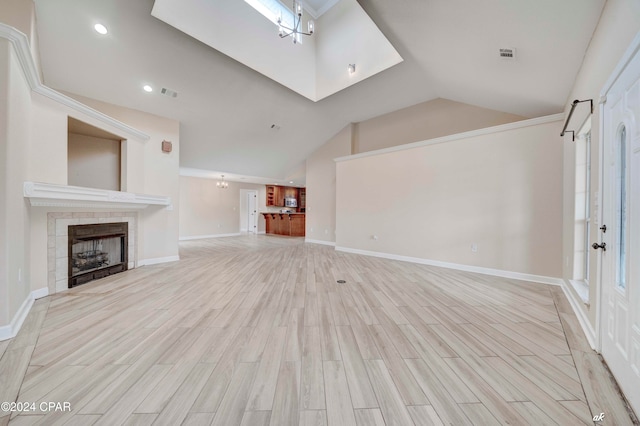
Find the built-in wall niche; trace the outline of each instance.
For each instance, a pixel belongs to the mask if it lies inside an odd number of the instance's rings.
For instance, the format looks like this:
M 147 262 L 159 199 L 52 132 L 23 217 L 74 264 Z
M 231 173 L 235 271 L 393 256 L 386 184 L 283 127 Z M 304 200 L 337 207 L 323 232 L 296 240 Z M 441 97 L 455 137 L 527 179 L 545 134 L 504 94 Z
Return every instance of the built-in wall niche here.
M 70 117 L 68 117 L 68 185 L 119 191 L 121 190 L 121 170 L 122 162 L 121 147 L 123 138 L 99 128 Z

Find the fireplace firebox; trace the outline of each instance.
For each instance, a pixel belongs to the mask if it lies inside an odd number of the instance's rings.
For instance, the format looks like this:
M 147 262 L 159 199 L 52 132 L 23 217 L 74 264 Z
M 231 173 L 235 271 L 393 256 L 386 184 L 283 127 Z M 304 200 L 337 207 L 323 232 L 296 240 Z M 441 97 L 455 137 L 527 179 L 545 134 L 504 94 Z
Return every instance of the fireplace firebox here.
M 128 222 L 123 222 L 113 223 L 78 225 L 69 225 L 68 230 L 69 263 L 68 268 L 69 274 L 68 287 L 71 288 L 104 277 L 127 270 L 128 254 Z

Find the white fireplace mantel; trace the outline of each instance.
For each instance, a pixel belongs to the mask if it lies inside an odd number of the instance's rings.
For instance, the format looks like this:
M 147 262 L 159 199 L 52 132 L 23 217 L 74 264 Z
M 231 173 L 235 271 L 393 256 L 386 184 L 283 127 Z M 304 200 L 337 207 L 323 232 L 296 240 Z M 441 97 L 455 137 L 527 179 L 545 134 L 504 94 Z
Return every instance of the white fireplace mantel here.
M 149 195 L 82 187 L 33 182 L 24 182 L 24 197 L 29 199 L 31 206 L 37 206 L 91 208 L 110 208 L 143 209 L 152 205 L 163 206 L 170 209 L 172 205 L 170 197 Z

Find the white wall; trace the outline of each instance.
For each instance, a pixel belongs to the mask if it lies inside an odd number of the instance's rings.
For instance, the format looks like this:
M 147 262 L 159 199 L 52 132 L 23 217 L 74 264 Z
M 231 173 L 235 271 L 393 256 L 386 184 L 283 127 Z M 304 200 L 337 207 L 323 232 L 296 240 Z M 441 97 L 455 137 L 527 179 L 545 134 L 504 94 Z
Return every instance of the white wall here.
M 600 193 L 600 162 L 599 151 L 601 142 L 599 132 L 601 121 L 598 102 L 601 90 L 629 45 L 640 29 L 640 3 L 636 0 L 607 0 L 599 22 L 584 58 L 582 66 L 576 78 L 575 83 L 567 99 L 566 115 L 573 100 L 593 99 L 595 108 L 592 118 L 591 163 L 592 178 L 591 182 L 592 194 Z M 563 218 L 563 247 L 562 258 L 564 262 L 563 276 L 567 281 L 573 277 L 574 253 L 575 157 L 575 146 L 569 133 L 564 141 L 563 186 L 564 199 Z M 599 273 L 597 261 L 597 253 L 594 249 L 591 253 L 590 263 L 591 267 L 589 287 L 589 304 L 584 304 L 571 287 L 571 293 L 576 302 L 575 306 L 579 306 L 587 316 L 591 326 L 595 327 L 597 311 L 599 307 L 597 280 Z M 581 106 L 572 120 L 569 129 L 576 129 L 588 113 Z M 596 241 L 599 233 L 597 221 L 592 220 L 591 225 L 592 242 Z M 596 198 L 592 197 L 591 212 L 597 212 Z
M 175 204 L 178 199 L 179 123 L 176 121 L 72 95 L 81 102 L 94 108 L 150 135 L 149 141 L 132 137 L 122 143 L 123 169 L 121 185 L 122 190 L 146 194 L 170 196 Z M 69 116 L 118 136 L 120 130 L 81 112 L 64 106 L 51 99 L 29 90 L 33 102 L 27 114 L 30 118 L 29 130 L 27 174 L 19 184 L 21 189 L 23 180 L 68 185 L 67 130 Z M 178 258 L 178 212 L 176 208 L 169 210 L 160 206 L 151 206 L 139 213 L 138 232 L 135 236 L 137 243 L 136 259 L 140 262 Z M 31 208 L 28 228 L 30 245 L 29 255 L 31 280 L 30 285 L 31 292 L 47 287 L 48 277 L 47 236 L 47 212 L 63 210 L 43 207 Z M 172 154 L 162 154 L 160 146 L 162 139 L 173 140 L 173 150 Z M 87 211 L 84 209 L 74 208 L 66 211 Z M 153 163 L 152 167 L 147 167 L 147 161 Z
M 121 141 L 70 133 L 68 137 L 68 185 L 120 191 L 120 149 Z
M 329 243 L 335 243 L 336 215 L 336 167 L 334 162 L 335 158 L 351 154 L 352 134 L 352 125 L 348 125 L 307 158 L 306 167 L 307 172 L 306 179 L 306 228 L 305 232 L 307 240 L 321 241 Z
M 336 175 L 334 159 L 338 157 L 392 147 L 472 130 L 523 120 L 523 117 L 444 99 L 435 99 L 347 126 L 307 158 L 307 174 L 306 178 L 307 194 L 306 239 L 331 243 L 335 243 L 335 207 Z
M 221 189 L 216 186 L 217 180 L 204 178 L 180 176 L 180 196 L 179 200 L 180 220 L 180 239 L 204 238 L 221 235 L 238 234 L 241 229 L 240 221 L 241 213 L 241 193 L 246 194 L 246 190 L 258 190 L 258 211 L 263 211 L 266 203 L 266 191 L 264 185 L 234 182 L 229 182 L 228 189 Z M 263 217 L 259 214 L 258 223 L 258 232 L 265 232 L 265 222 Z
M 32 93 L 33 102 L 30 113 L 31 117 L 31 142 L 29 146 L 29 156 L 28 173 L 30 181 L 67 185 L 67 141 L 68 137 L 67 128 L 67 116 L 75 114 L 61 107 L 58 103 L 39 94 Z
M 2 0 L 0 3 L 0 22 L 7 24 L 23 33 L 27 36 L 29 42 L 31 55 L 35 63 L 38 72 L 41 76 L 39 57 L 39 48 L 36 27 L 35 6 L 32 0 Z
M 0 98 L 0 157 L 1 165 L 0 182 L 2 196 L 0 203 L 0 337 L 10 337 L 21 320 L 28 311 L 31 292 L 46 289 L 49 274 L 47 252 L 47 211 L 52 209 L 41 207 L 32 207 L 23 195 L 23 182 L 32 181 L 66 185 L 68 181 L 68 141 L 67 128 L 68 118 L 72 117 L 116 135 L 120 134 L 120 129 L 78 109 L 66 106 L 31 89 L 16 50 L 22 47 L 3 38 L 0 41 L 0 86 L 3 94 Z M 170 197 L 177 204 L 179 197 L 179 125 L 177 121 L 83 98 L 81 102 L 149 135 L 151 140 L 131 135 L 123 146 L 124 169 L 122 187 L 129 191 Z M 137 234 L 137 248 L 136 259 L 143 262 L 153 260 L 159 261 L 178 258 L 178 210 L 152 206 L 140 213 Z M 32 42 L 36 41 L 34 10 L 32 1 L 12 1 L 0 4 L 0 21 L 17 25 Z M 160 145 L 163 140 L 173 141 L 173 152 L 169 154 L 162 153 Z M 27 59 L 38 50 L 32 45 L 26 55 Z
M 403 59 L 359 4 L 356 0 L 341 0 L 320 17 L 317 24 L 318 31 L 314 35 L 316 46 L 316 99 L 321 99 L 349 86 L 372 76 L 394 65 L 400 63 Z M 348 64 L 356 64 L 356 72 L 352 75 L 348 71 Z
M 525 117 L 440 98 L 438 98 L 383 115 L 355 124 L 353 153 L 366 152 L 425 140 L 523 120 Z
M 336 214 L 337 228 L 336 247 L 374 252 L 546 277 L 560 277 L 562 273 L 561 254 L 562 214 L 562 143 L 559 135 L 562 125 L 558 117 L 549 117 L 554 121 L 538 124 L 540 120 L 529 120 L 504 127 L 526 126 L 487 134 L 462 138 L 453 141 L 340 161 L 337 165 L 337 184 Z M 471 245 L 477 244 L 478 252 L 472 252 Z
M 197 0 L 189 3 L 192 7 L 185 7 L 184 2 L 156 1 L 153 7 L 152 15 L 240 62 L 303 95 L 313 99 L 316 95 L 315 37 L 306 37 L 301 44 L 294 45 L 290 38 L 282 41 L 278 36 L 278 27 L 245 2 L 236 0 L 218 0 L 214 2 L 203 0 Z M 242 16 L 241 22 L 228 18 Z M 301 28 L 306 31 L 305 17 Z M 284 1 L 285 5 L 291 7 L 290 1 Z
M 7 153 L 8 141 L 7 122 L 8 118 L 9 98 L 4 96 L 0 98 L 0 201 L 0 327 L 5 326 L 11 321 L 9 297 L 9 283 L 8 262 L 7 254 L 9 250 L 8 229 L 8 215 L 7 208 L 10 201 L 7 196 L 7 167 L 8 151 Z M 0 40 L 0 93 L 8 93 L 9 71 L 9 63 L 10 47 L 8 42 L 4 40 Z
M 29 281 L 30 277 L 28 265 L 29 242 L 28 233 L 29 212 L 22 193 L 22 183 L 26 178 L 28 144 L 30 133 L 30 112 L 31 102 L 29 85 L 23 75 L 15 52 L 6 40 L 0 38 L 0 90 L 7 95 L 0 97 L 0 171 L 1 196 L 0 201 L 0 226 L 2 230 L 0 234 L 0 335 L 6 334 L 10 325 L 29 296 Z
M 126 191 L 156 195 L 170 196 L 174 205 L 172 210 L 159 206 L 151 206 L 140 212 L 138 258 L 142 261 L 178 256 L 179 212 L 177 207 L 179 202 L 179 160 L 180 146 L 179 125 L 178 121 L 139 111 L 110 104 L 71 94 L 74 98 L 87 105 L 149 135 L 149 141 L 140 141 L 129 138 L 123 148 L 126 152 L 126 159 L 124 163 L 126 182 Z M 172 141 L 172 153 L 162 153 L 161 146 L 163 140 Z M 90 124 L 86 117 L 73 117 Z M 118 134 L 117 130 L 110 133 Z

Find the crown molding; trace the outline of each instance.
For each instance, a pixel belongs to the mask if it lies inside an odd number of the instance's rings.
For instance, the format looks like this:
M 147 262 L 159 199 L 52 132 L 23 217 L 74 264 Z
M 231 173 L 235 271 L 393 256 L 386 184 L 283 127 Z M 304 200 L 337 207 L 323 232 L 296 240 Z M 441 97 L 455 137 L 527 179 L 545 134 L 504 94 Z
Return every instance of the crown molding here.
M 44 206 L 51 207 L 104 208 L 111 208 L 142 209 L 152 205 L 171 207 L 171 197 L 158 196 L 100 189 L 33 182 L 24 182 L 23 189 L 24 197 L 29 199 L 31 206 L 40 207 Z
M 563 120 L 565 116 L 561 113 L 556 114 L 518 121 L 510 123 L 479 129 L 417 142 L 400 145 L 336 158 L 333 160 L 336 162 L 342 162 L 362 158 L 423 147 L 438 144 L 457 141 L 459 140 L 507 131 L 519 129 Z
M 13 46 L 24 75 L 32 91 L 50 99 L 58 103 L 88 116 L 117 129 L 124 133 L 120 136 L 128 136 L 146 141 L 150 139 L 149 135 L 113 118 L 101 112 L 87 106 L 69 97 L 46 86 L 42 83 L 31 53 L 27 36 L 23 33 L 16 29 L 3 23 L 0 23 L 0 37 L 9 41 Z

